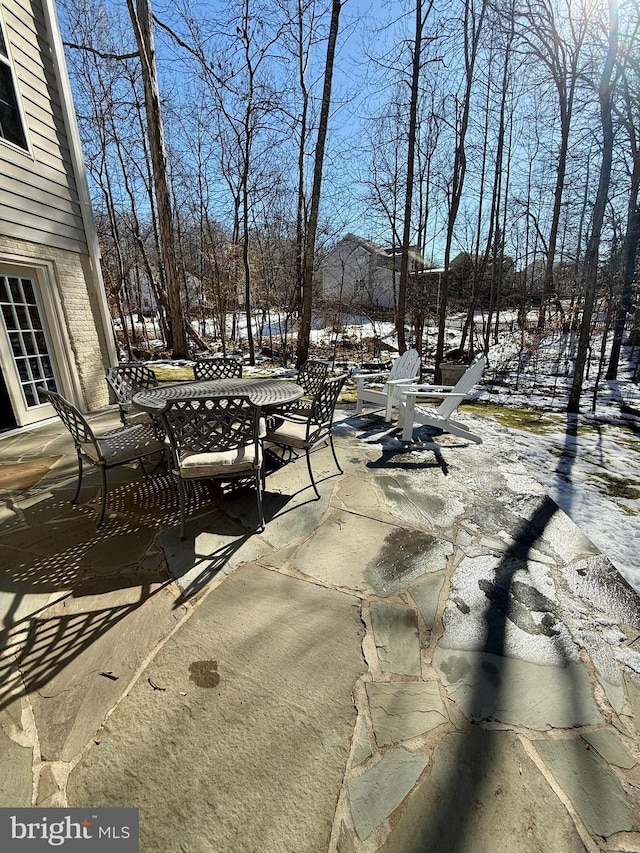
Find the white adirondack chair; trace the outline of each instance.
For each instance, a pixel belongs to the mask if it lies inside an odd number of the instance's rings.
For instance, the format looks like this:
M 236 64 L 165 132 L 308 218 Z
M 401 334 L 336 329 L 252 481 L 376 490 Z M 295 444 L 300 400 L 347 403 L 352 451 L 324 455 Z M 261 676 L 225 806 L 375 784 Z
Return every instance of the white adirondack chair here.
M 420 356 L 416 349 L 409 349 L 396 359 L 388 373 L 372 373 L 352 374 L 352 378 L 356 380 L 358 388 L 356 410 L 357 415 L 362 412 L 363 403 L 373 403 L 378 408 L 385 408 L 385 421 L 392 421 L 392 409 L 398 406 L 398 400 L 397 389 L 400 384 L 406 384 L 420 378 Z M 370 380 L 383 380 L 375 383 Z
M 450 417 L 465 399 L 474 386 L 478 383 L 487 364 L 485 356 L 481 356 L 470 366 L 452 389 L 448 391 L 442 387 L 435 388 L 428 385 L 400 385 L 398 389 L 400 397 L 398 422 L 402 429 L 402 440 L 408 442 L 412 441 L 414 424 L 429 425 L 476 443 L 482 443 L 481 437 L 471 433 L 467 427 Z M 423 406 L 419 404 L 428 399 L 443 399 L 437 408 Z

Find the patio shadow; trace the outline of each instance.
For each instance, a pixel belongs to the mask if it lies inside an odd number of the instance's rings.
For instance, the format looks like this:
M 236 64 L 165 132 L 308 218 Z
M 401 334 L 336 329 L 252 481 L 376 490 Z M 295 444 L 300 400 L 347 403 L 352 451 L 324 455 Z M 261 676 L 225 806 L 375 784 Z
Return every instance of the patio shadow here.
M 509 703 L 514 700 L 510 689 L 509 649 L 507 645 L 507 623 L 519 625 L 525 612 L 522 601 L 525 587 L 531 595 L 544 598 L 522 578 L 527 571 L 527 558 L 559 508 L 546 496 L 538 505 L 532 516 L 523 520 L 513 542 L 496 566 L 493 581 L 484 581 L 479 585 L 487 599 L 483 616 L 484 635 L 476 653 L 458 656 L 458 666 L 473 668 L 463 676 L 470 693 L 463 699 L 456 688 L 454 701 L 462 703 L 470 720 L 469 728 L 460 735 L 451 736 L 441 754 L 436 750 L 432 767 L 428 769 L 382 851 L 396 851 L 401 838 L 403 853 L 422 853 L 426 850 L 445 850 L 449 853 L 467 853 L 475 849 L 480 824 L 496 820 L 495 832 L 499 832 L 501 796 L 496 799 L 496 787 L 508 772 L 505 749 L 511 752 L 520 748 L 508 730 L 510 724 Z M 584 685 L 577 683 L 578 670 L 575 657 L 560 638 L 556 648 L 563 659 L 561 666 L 551 668 L 561 673 L 561 714 L 569 720 L 583 720 L 592 710 L 582 706 Z M 598 776 L 590 773 L 590 795 L 597 803 L 607 796 Z M 523 755 L 520 762 L 526 762 L 538 791 L 535 796 L 545 796 L 543 779 Z M 553 618 L 543 618 L 539 629 L 544 632 L 553 630 Z M 553 602 L 524 602 L 534 610 L 543 610 Z M 572 843 L 566 849 L 579 849 L 571 845 L 579 841 L 577 834 L 569 827 Z M 485 724 L 502 723 L 500 732 L 485 728 Z M 545 685 L 542 681 L 538 701 L 544 706 Z M 540 711 L 541 729 L 551 728 Z M 514 777 L 513 786 L 523 783 Z M 448 665 L 455 663 L 453 653 Z

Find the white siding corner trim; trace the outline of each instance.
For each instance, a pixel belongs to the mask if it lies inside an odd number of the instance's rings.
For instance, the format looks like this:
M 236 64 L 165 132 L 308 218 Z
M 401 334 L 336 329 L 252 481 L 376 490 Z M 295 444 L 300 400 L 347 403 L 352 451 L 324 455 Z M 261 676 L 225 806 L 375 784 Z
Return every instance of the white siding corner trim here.
M 99 245 L 91 208 L 90 196 L 72 94 L 54 0 L 42 0 L 44 12 L 51 40 L 54 56 L 54 62 L 63 112 L 82 217 L 94 278 L 92 284 L 95 288 L 110 365 L 119 363 L 114 337 L 112 333 L 112 323 L 101 272 Z

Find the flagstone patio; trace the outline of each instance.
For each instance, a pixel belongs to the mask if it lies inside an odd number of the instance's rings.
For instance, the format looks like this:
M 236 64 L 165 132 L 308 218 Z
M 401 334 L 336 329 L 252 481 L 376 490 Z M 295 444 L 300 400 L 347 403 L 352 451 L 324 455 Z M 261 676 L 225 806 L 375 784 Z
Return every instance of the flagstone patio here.
M 191 506 L 186 541 L 179 540 L 177 499 L 167 474 L 143 478 L 135 468 L 110 471 L 107 523 L 95 529 L 98 478 L 89 476 L 77 508 L 68 504 L 75 487 L 75 453 L 56 421 L 22 435 L 0 438 L 0 607 L 3 625 L 0 659 L 0 806 L 138 806 L 142 851 L 334 853 L 470 851 L 640 851 L 640 673 L 638 596 L 526 472 L 508 431 L 491 420 L 465 413 L 485 442 L 479 446 L 422 431 L 423 445 L 408 450 L 378 415 L 356 417 L 348 406 L 338 412 L 336 449 L 345 473 L 338 475 L 328 450 L 312 454 L 322 499 L 313 501 L 304 459 L 272 471 L 267 478 L 265 533 L 255 536 L 255 500 L 245 492 L 200 486 Z

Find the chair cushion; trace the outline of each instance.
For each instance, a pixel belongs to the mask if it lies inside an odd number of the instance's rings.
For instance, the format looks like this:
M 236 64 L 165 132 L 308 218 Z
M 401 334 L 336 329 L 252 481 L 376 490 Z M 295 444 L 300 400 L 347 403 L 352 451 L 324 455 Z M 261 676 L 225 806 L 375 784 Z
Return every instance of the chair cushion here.
M 259 469 L 262 464 L 262 450 L 260 445 L 256 456 L 255 445 L 253 441 L 245 446 L 231 450 L 199 453 L 187 453 L 181 456 L 179 466 L 179 475 L 184 479 L 213 477 L 228 475 L 233 476 L 237 473 Z
M 297 421 L 292 419 L 276 418 L 272 427 L 267 431 L 266 440 L 296 448 L 305 448 L 309 442 L 307 438 L 307 420 Z
M 163 441 L 159 439 L 152 423 L 133 423 L 95 436 L 102 456 L 107 466 L 111 466 L 133 461 L 141 457 L 165 451 L 166 447 Z M 101 460 L 92 441 L 81 445 L 82 451 L 92 460 L 97 463 Z
M 267 429 L 267 425 L 266 418 L 260 416 L 258 424 L 258 436 L 261 440 L 265 438 Z M 239 429 L 239 424 L 236 423 L 234 426 Z

